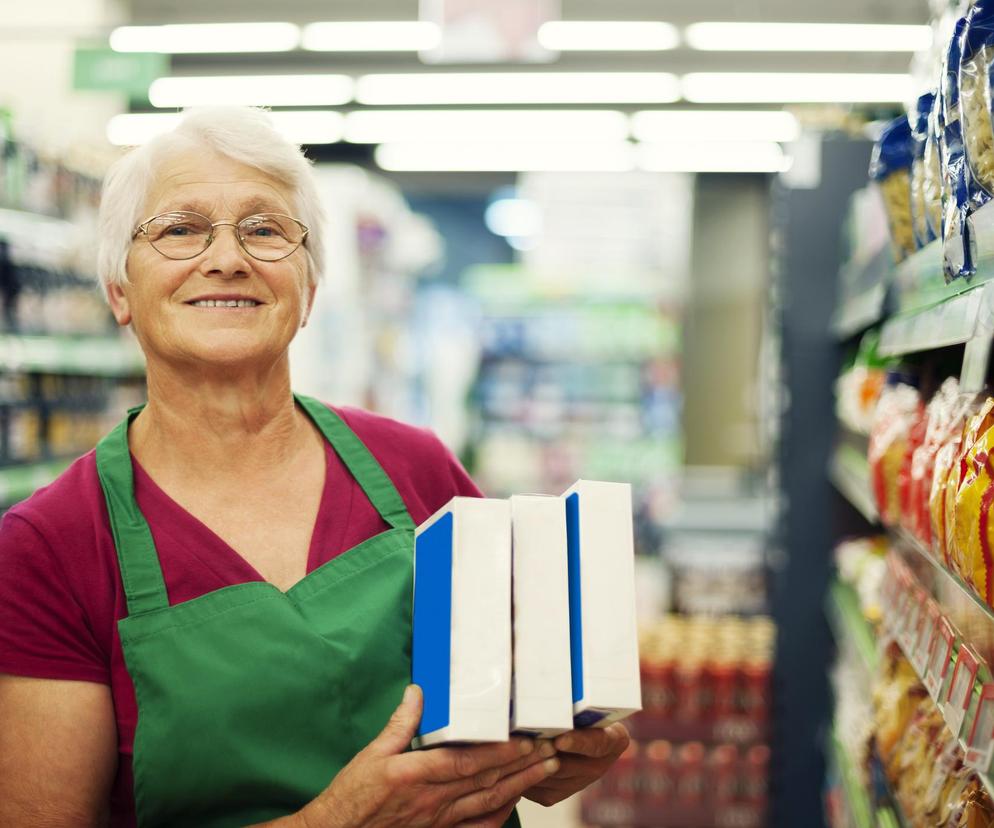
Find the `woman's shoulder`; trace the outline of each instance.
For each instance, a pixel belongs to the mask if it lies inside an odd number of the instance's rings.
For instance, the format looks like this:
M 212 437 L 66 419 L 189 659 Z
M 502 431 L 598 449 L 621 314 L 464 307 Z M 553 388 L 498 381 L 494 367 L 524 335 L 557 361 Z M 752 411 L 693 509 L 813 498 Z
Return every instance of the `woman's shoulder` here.
M 77 537 L 89 527 L 93 527 L 101 519 L 105 506 L 96 468 L 95 451 L 91 450 L 74 461 L 51 482 L 39 488 L 27 498 L 12 506 L 4 515 L 4 521 L 10 520 L 28 524 L 40 535 L 54 538 Z
M 395 450 L 399 453 L 408 454 L 412 452 L 424 456 L 434 456 L 442 458 L 449 454 L 449 450 L 431 429 L 412 425 L 378 413 L 352 406 L 330 406 L 370 449 L 375 454 L 384 449 Z

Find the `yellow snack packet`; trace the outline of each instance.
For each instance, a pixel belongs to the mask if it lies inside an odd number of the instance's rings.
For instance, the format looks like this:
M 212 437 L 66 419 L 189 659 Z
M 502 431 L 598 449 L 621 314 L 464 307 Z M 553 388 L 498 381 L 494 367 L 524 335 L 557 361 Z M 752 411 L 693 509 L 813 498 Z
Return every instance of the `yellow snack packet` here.
M 967 481 L 968 474 L 976 475 L 976 466 L 968 467 L 967 457 L 976 443 L 990 428 L 994 421 L 994 398 L 988 397 L 975 415 L 967 420 L 964 430 L 957 457 L 952 466 L 946 483 L 944 528 L 947 560 L 950 568 L 968 581 L 967 565 L 965 561 L 965 550 L 959 548 L 960 536 L 956 532 L 960 490 Z M 968 531 L 962 535 L 965 542 Z M 967 524 L 963 522 L 963 528 L 967 530 Z
M 994 540 L 994 526 L 989 525 L 994 505 L 994 468 L 990 456 L 994 443 L 991 412 L 994 408 L 994 400 L 988 399 L 971 424 L 964 439 L 962 459 L 959 464 L 960 478 L 954 503 L 952 556 L 957 571 L 990 606 L 994 600 L 994 559 L 991 554 Z M 947 537 L 949 524 L 947 514 Z

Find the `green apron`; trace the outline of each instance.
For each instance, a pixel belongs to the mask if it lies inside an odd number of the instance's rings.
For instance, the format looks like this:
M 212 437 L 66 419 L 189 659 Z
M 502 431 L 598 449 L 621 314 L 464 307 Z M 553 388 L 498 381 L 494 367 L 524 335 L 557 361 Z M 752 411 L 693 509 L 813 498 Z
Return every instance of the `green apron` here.
M 135 501 L 127 430 L 140 408 L 135 408 L 96 448 L 97 469 L 106 500 L 127 600 L 128 616 L 118 623 L 124 658 L 135 688 L 138 710 L 133 767 L 137 819 L 141 827 L 176 826 L 187 828 L 229 828 L 273 819 L 295 812 L 321 792 L 344 765 L 379 733 L 400 701 L 411 674 L 410 651 L 414 523 L 393 483 L 362 442 L 334 412 L 315 400 L 296 395 L 297 402 L 320 429 L 390 528 L 316 568 L 286 592 L 262 580 L 230 586 L 170 607 L 151 532 Z M 519 825 L 515 815 L 506 825 Z

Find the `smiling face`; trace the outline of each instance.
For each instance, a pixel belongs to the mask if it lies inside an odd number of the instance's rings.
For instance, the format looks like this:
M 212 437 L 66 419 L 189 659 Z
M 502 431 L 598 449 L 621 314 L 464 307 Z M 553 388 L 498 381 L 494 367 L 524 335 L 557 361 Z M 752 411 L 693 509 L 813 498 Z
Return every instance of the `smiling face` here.
M 135 237 L 127 260 L 128 284 L 108 286 L 109 301 L 119 325 L 131 324 L 146 355 L 150 371 L 161 362 L 176 366 L 194 364 L 201 368 L 257 365 L 261 369 L 284 357 L 291 340 L 306 321 L 315 292 L 308 276 L 307 256 L 302 246 L 284 260 L 264 263 L 248 255 L 239 244 L 233 226 L 216 227 L 212 244 L 193 259 L 171 260 L 154 249 L 142 233 Z M 192 151 L 174 156 L 161 167 L 145 205 L 143 216 L 154 216 L 176 210 L 196 212 L 215 222 L 237 222 L 247 216 L 263 212 L 295 215 L 291 192 L 279 181 L 254 168 L 215 153 Z

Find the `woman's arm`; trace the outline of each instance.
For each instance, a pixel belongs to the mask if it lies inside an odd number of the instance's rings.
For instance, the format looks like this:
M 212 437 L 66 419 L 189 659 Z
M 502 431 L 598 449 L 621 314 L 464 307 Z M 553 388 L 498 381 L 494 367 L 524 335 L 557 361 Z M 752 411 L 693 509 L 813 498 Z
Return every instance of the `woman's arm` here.
M 109 799 L 117 764 L 116 727 L 110 687 L 92 682 L 40 679 L 0 674 L 0 824 L 6 828 L 99 828 L 107 824 Z

